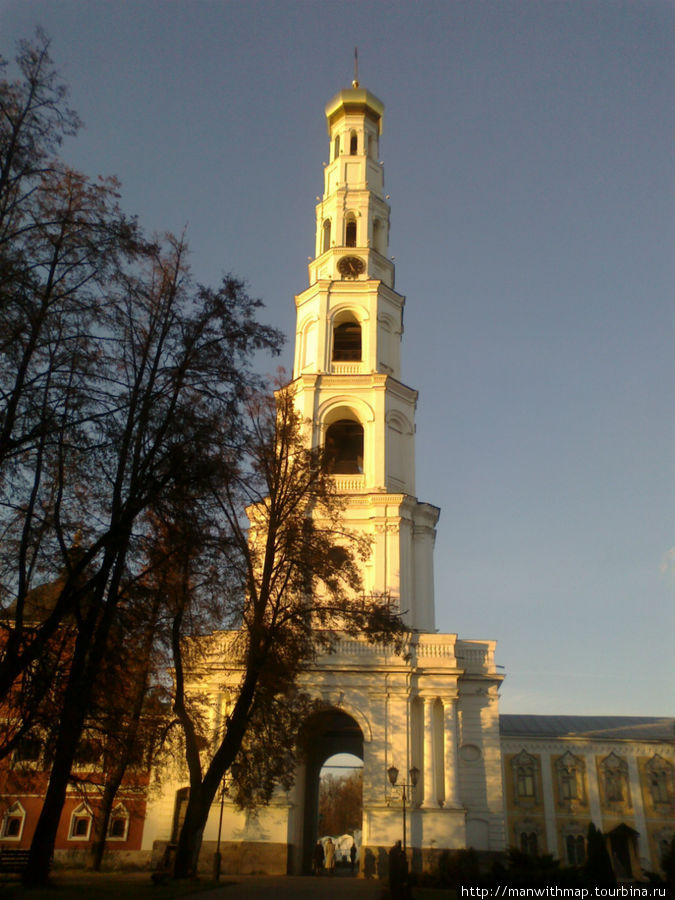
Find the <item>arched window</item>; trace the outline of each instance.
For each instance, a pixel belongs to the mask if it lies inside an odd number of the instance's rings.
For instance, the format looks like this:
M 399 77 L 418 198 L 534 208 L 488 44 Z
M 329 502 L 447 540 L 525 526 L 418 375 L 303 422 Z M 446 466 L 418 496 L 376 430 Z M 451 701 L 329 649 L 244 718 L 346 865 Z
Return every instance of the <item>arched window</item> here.
M 333 159 L 337 159 L 340 153 L 340 136 L 336 134 L 334 141 L 334 150 Z
M 345 237 L 345 247 L 356 247 L 357 233 L 356 218 L 352 215 L 350 215 L 346 222 Z
M 350 155 L 356 155 L 358 151 L 358 140 L 356 132 L 352 131 L 350 135 Z
M 349 320 L 341 323 L 334 328 L 333 339 L 333 352 L 332 357 L 333 361 L 360 361 L 362 358 L 362 349 L 361 328 L 359 323 L 354 320 Z
M 342 419 L 335 422 L 328 427 L 326 433 L 326 449 L 330 459 L 331 471 L 335 474 L 359 474 L 363 472 L 364 433 L 361 424 L 352 420 Z
M 322 252 L 325 252 L 330 249 L 331 241 L 331 219 L 326 219 L 323 224 L 323 231 Z
M 375 159 L 377 155 L 377 138 L 373 135 L 369 133 L 367 142 L 368 150 L 368 158 Z

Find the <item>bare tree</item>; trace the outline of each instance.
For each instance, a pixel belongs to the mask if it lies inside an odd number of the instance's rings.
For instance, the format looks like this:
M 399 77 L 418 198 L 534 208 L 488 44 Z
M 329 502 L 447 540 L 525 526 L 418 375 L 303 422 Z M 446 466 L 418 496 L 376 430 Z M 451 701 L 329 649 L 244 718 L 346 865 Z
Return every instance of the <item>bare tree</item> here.
M 337 776 L 331 773 L 321 777 L 319 795 L 319 835 L 337 835 L 347 833 L 352 833 L 362 825 L 362 792 L 363 774 L 362 769 L 352 771 L 349 775 Z
M 88 512 L 83 543 L 89 574 L 74 600 L 78 625 L 48 790 L 33 841 L 27 880 L 40 881 L 46 873 L 74 754 L 92 696 L 92 688 L 109 647 L 109 638 L 125 594 L 125 584 L 139 565 L 138 552 L 143 540 L 143 511 L 176 493 L 195 491 L 197 485 L 211 485 L 219 472 L 219 458 L 214 449 L 214 437 L 235 431 L 240 394 L 249 381 L 248 357 L 255 348 L 275 346 L 276 333 L 259 325 L 253 316 L 258 304 L 246 295 L 241 283 L 228 277 L 217 291 L 193 285 L 183 264 L 185 248 L 182 242 L 171 242 L 166 255 L 154 254 L 145 272 L 124 278 L 122 293 L 106 324 L 106 359 L 98 380 L 98 401 L 103 415 L 89 425 L 89 453 L 85 461 L 89 475 Z
M 277 391 L 276 398 L 254 398 L 249 402 L 250 419 L 244 453 L 214 494 L 221 532 L 214 548 L 234 578 L 234 592 L 224 592 L 216 611 L 223 623 L 237 623 L 230 647 L 241 676 L 232 706 L 211 754 L 212 741 L 200 716 L 200 697 L 191 693 L 188 684 L 207 640 L 197 639 L 187 620 L 205 606 L 200 545 L 183 535 L 175 544 L 183 549 L 172 557 L 174 614 L 172 644 L 175 675 L 175 712 L 183 728 L 190 792 L 177 850 L 174 874 L 182 878 L 195 871 L 204 827 L 220 782 L 236 758 L 241 765 L 236 799 L 244 806 L 268 801 L 277 782 L 290 784 L 294 765 L 297 716 L 308 710 L 313 702 L 298 689 L 298 675 L 319 651 L 330 652 L 342 633 L 366 635 L 369 641 L 400 642 L 405 629 L 385 598 L 363 597 L 359 562 L 369 554 L 369 542 L 345 531 L 341 519 L 343 501 L 336 493 L 326 452 L 308 447 L 290 387 Z

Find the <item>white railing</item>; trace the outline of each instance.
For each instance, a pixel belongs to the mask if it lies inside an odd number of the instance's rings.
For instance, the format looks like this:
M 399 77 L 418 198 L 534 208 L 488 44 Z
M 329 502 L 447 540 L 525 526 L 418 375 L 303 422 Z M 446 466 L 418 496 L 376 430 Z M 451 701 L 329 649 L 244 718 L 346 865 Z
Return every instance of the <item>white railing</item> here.
M 334 479 L 337 492 L 342 493 L 359 492 L 365 490 L 365 476 L 362 474 L 355 474 L 343 475 L 337 474 L 332 476 Z
M 361 374 L 364 372 L 364 365 L 362 361 L 331 361 L 331 373 L 344 375 Z

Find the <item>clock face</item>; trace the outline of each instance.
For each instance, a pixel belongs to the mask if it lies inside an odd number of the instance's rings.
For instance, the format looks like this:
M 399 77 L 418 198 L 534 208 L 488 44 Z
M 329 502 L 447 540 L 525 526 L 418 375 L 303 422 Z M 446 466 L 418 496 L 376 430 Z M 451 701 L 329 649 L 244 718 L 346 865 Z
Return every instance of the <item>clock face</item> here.
M 345 278 L 354 278 L 363 273 L 365 266 L 363 260 L 357 257 L 349 256 L 344 256 L 338 262 L 337 267 L 340 274 Z

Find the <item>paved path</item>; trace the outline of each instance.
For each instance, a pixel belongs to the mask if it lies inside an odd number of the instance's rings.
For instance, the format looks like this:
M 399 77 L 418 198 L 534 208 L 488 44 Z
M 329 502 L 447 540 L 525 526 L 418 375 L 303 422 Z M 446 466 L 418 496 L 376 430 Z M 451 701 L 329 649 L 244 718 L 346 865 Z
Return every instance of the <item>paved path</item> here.
M 355 900 L 380 900 L 382 889 L 379 881 L 352 877 L 306 876 L 232 876 L 224 875 L 223 879 L 226 884 L 214 890 L 189 895 L 200 900 L 339 900 L 355 898 Z

